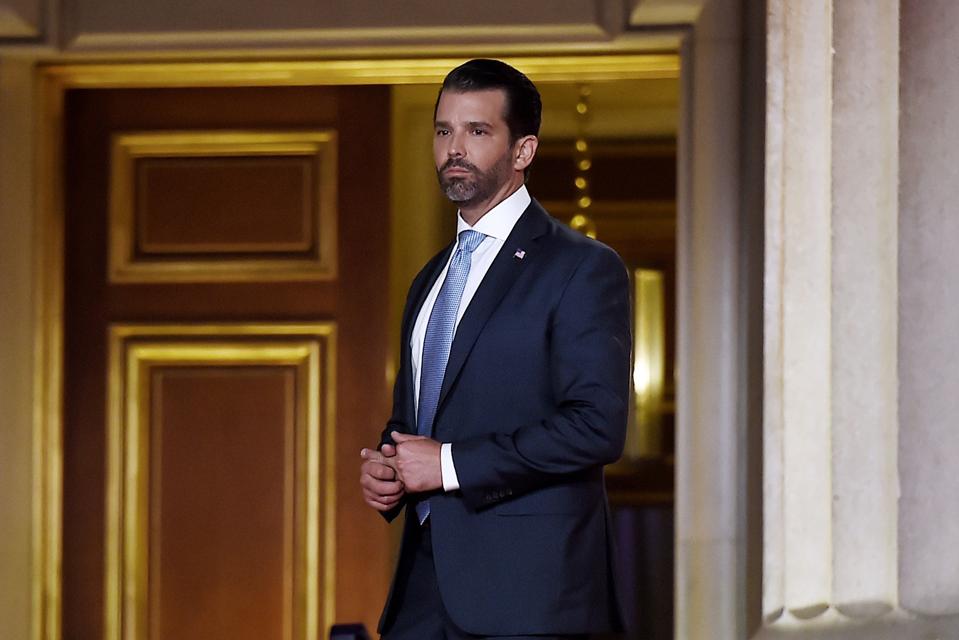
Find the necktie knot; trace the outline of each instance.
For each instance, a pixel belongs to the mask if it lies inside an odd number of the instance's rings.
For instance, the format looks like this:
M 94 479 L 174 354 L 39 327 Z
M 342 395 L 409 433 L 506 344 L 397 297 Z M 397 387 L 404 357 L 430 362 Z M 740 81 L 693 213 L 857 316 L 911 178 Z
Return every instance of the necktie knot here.
M 473 230 L 464 230 L 458 234 L 459 242 L 458 249 L 468 254 L 471 254 L 487 236 L 480 232 Z

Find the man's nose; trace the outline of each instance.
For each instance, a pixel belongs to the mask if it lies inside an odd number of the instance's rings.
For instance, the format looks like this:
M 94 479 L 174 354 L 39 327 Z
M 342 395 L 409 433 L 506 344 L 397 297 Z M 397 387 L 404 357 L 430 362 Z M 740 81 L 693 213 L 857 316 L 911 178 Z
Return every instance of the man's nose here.
M 452 132 L 448 139 L 447 155 L 450 157 L 462 157 L 465 153 L 465 146 L 463 143 L 463 138 L 462 133 Z

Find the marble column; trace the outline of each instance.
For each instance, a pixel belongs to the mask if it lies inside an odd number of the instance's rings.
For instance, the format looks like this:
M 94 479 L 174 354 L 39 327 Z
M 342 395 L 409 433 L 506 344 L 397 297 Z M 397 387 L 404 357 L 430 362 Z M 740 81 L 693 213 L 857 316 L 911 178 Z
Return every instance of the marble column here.
M 709 640 L 742 637 L 741 584 L 740 468 L 742 463 L 740 362 L 742 343 L 740 305 L 740 234 L 741 194 L 740 161 L 741 60 L 740 3 L 736 0 L 716 0 L 707 3 L 683 49 L 683 79 L 678 149 L 679 168 L 677 272 L 678 276 L 676 547 L 676 637 L 688 640 Z
M 833 609 L 851 617 L 868 617 L 892 609 L 896 596 L 896 288 L 898 20 L 895 3 L 855 0 L 848 2 L 772 3 L 770 26 L 767 179 L 765 459 L 765 572 L 764 615 L 769 619 L 813 620 Z
M 899 359 L 900 479 L 902 491 L 899 519 L 899 575 L 901 607 L 918 615 L 959 616 L 959 415 L 959 105 L 959 4 L 951 0 L 902 0 L 901 106 L 899 256 Z M 950 636 L 955 637 L 959 625 L 952 625 Z
M 959 630 L 959 473 L 959 430 L 955 425 L 959 409 L 959 230 L 959 110 L 959 75 L 952 70 L 959 57 L 959 5 L 950 1 L 857 0 L 798 2 L 770 0 L 768 23 L 764 443 L 764 624 L 757 638 L 914 639 L 954 637 Z

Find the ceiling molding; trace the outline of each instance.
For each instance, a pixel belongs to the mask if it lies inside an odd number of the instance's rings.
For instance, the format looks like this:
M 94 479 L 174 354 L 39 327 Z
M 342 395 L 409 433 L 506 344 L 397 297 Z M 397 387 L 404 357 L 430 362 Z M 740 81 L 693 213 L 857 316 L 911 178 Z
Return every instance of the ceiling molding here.
M 629 14 L 629 26 L 634 28 L 639 27 L 657 27 L 669 25 L 690 25 L 696 22 L 706 0 L 629 0 L 630 7 Z
M 65 87 L 165 87 L 200 86 L 276 86 L 382 84 L 417 84 L 441 82 L 449 70 L 464 61 L 463 55 L 453 58 L 418 58 L 294 61 L 113 63 L 109 64 L 56 64 L 43 67 L 44 77 Z M 679 78 L 679 57 L 674 54 L 608 54 L 598 55 L 505 56 L 501 58 L 525 72 L 536 82 L 555 82 Z
M 480 14 L 470 14 L 457 2 L 437 4 L 431 0 L 404 0 L 401 11 L 386 11 L 382 0 L 285 0 L 269 4 L 258 0 L 232 0 L 229 12 L 224 12 L 222 0 L 196 0 L 173 9 L 163 0 L 145 0 L 134 4 L 124 0 L 63 0 L 63 44 L 66 51 L 158 51 L 236 48 L 298 48 L 432 46 L 467 46 L 521 43 L 528 46 L 545 43 L 585 45 L 608 44 L 629 29 L 625 0 L 532 0 L 518 4 L 512 0 L 486 0 Z
M 42 35 L 42 0 L 3 0 L 0 4 L 0 39 L 36 39 Z

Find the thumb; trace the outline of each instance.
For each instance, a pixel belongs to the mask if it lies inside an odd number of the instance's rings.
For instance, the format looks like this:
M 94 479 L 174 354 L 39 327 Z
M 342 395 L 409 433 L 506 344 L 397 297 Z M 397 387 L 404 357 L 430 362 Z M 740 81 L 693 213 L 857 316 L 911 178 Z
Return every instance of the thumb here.
M 380 452 L 386 457 L 392 457 L 396 455 L 396 449 L 394 445 L 389 444 L 385 444 L 380 448 Z

